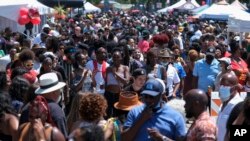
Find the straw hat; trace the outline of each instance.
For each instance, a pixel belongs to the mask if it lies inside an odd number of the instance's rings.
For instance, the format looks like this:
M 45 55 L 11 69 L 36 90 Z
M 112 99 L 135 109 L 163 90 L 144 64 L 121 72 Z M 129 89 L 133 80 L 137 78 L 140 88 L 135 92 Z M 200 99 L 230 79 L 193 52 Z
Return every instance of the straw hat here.
M 161 49 L 159 52 L 158 56 L 161 57 L 172 57 L 171 53 L 169 49 Z
M 114 104 L 114 106 L 115 108 L 120 110 L 127 111 L 131 110 L 133 107 L 138 106 L 143 104 L 139 101 L 139 99 L 137 93 L 130 91 L 124 91 L 126 92 L 121 92 L 119 97 L 119 101 Z

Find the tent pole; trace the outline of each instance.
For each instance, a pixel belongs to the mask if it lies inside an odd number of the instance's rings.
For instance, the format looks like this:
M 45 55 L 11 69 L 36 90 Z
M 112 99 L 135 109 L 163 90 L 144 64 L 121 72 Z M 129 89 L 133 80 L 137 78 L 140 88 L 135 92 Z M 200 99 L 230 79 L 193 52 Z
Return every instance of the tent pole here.
M 242 47 L 242 44 L 243 32 L 240 32 L 240 39 L 239 44 L 240 42 L 240 47 Z

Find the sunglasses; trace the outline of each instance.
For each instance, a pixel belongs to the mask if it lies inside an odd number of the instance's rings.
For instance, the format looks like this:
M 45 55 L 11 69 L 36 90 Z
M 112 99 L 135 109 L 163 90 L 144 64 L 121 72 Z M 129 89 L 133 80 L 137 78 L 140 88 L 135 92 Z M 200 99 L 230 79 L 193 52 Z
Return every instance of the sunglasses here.
M 31 64 L 25 64 L 26 67 L 33 67 L 34 64 L 33 63 Z

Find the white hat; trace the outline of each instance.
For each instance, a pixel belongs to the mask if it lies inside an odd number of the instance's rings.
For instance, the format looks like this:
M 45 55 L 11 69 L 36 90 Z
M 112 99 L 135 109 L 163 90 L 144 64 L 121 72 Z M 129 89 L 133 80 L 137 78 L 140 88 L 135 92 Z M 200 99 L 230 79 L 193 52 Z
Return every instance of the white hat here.
M 240 40 L 240 36 L 235 36 L 234 39 L 235 41 L 239 41 Z
M 50 28 L 51 27 L 47 24 L 44 24 L 42 28 L 42 29 L 46 28 Z
M 35 90 L 35 94 L 44 94 L 55 91 L 62 88 L 66 85 L 64 82 L 59 82 L 58 79 L 58 75 L 57 77 L 56 73 L 48 73 L 41 75 L 41 77 L 39 79 L 40 88 L 38 88 Z
M 231 59 L 227 57 L 223 57 L 217 60 L 225 62 L 228 66 L 229 65 L 231 64 Z

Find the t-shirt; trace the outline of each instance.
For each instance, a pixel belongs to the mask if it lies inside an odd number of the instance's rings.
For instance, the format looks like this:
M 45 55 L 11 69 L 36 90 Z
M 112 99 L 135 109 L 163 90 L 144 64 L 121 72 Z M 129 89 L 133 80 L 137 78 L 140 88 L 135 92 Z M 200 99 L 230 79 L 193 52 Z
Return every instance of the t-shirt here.
M 143 40 L 139 41 L 138 45 L 138 49 L 139 47 L 142 53 L 146 53 L 149 49 L 150 48 L 149 43 L 147 40 Z
M 193 71 L 193 76 L 199 77 L 198 78 L 198 89 L 200 89 L 206 92 L 208 91 L 208 86 L 214 87 L 214 84 L 216 77 L 218 74 L 220 70 L 219 62 L 215 58 L 210 65 L 208 64 L 207 63 L 205 59 L 201 59 L 197 61 L 196 60 L 195 65 Z
M 102 74 L 102 64 L 97 63 L 97 69 L 98 71 L 95 76 L 96 84 L 96 91 L 101 94 L 104 94 L 105 90 L 104 89 L 100 89 L 100 85 L 104 85 L 105 83 L 105 81 Z M 86 67 L 88 69 L 92 71 L 93 72 L 95 68 L 94 69 L 94 65 L 93 60 L 91 60 L 87 62 Z M 106 64 L 106 68 L 110 67 L 109 66 L 109 64 L 105 62 Z
M 222 111 L 221 108 L 217 119 L 217 125 L 218 129 L 217 140 L 220 141 L 224 141 L 225 133 L 226 135 L 226 128 L 228 120 L 232 110 L 233 110 L 234 106 L 238 104 L 239 102 L 243 101 L 239 94 L 236 94 L 227 104 Z
M 176 70 L 172 65 L 173 64 L 169 64 L 167 70 L 167 79 L 166 77 L 167 81 L 167 86 L 166 86 L 168 89 L 168 96 L 172 96 L 173 94 L 173 89 L 174 91 L 173 87 L 174 89 L 174 84 L 179 83 L 180 83 L 180 79 Z
M 143 124 L 138 131 L 134 141 L 151 141 L 151 138 L 148 138 L 148 133 L 147 128 L 155 128 L 163 135 L 175 141 L 177 137 L 182 137 L 186 135 L 186 129 L 184 120 L 182 115 L 170 107 L 165 104 L 164 104 L 162 108 L 154 113 L 152 117 Z M 132 109 L 128 114 L 126 122 L 124 124 L 124 129 L 131 128 L 140 117 L 142 113 L 146 106 L 142 105 L 143 106 L 138 106 Z

